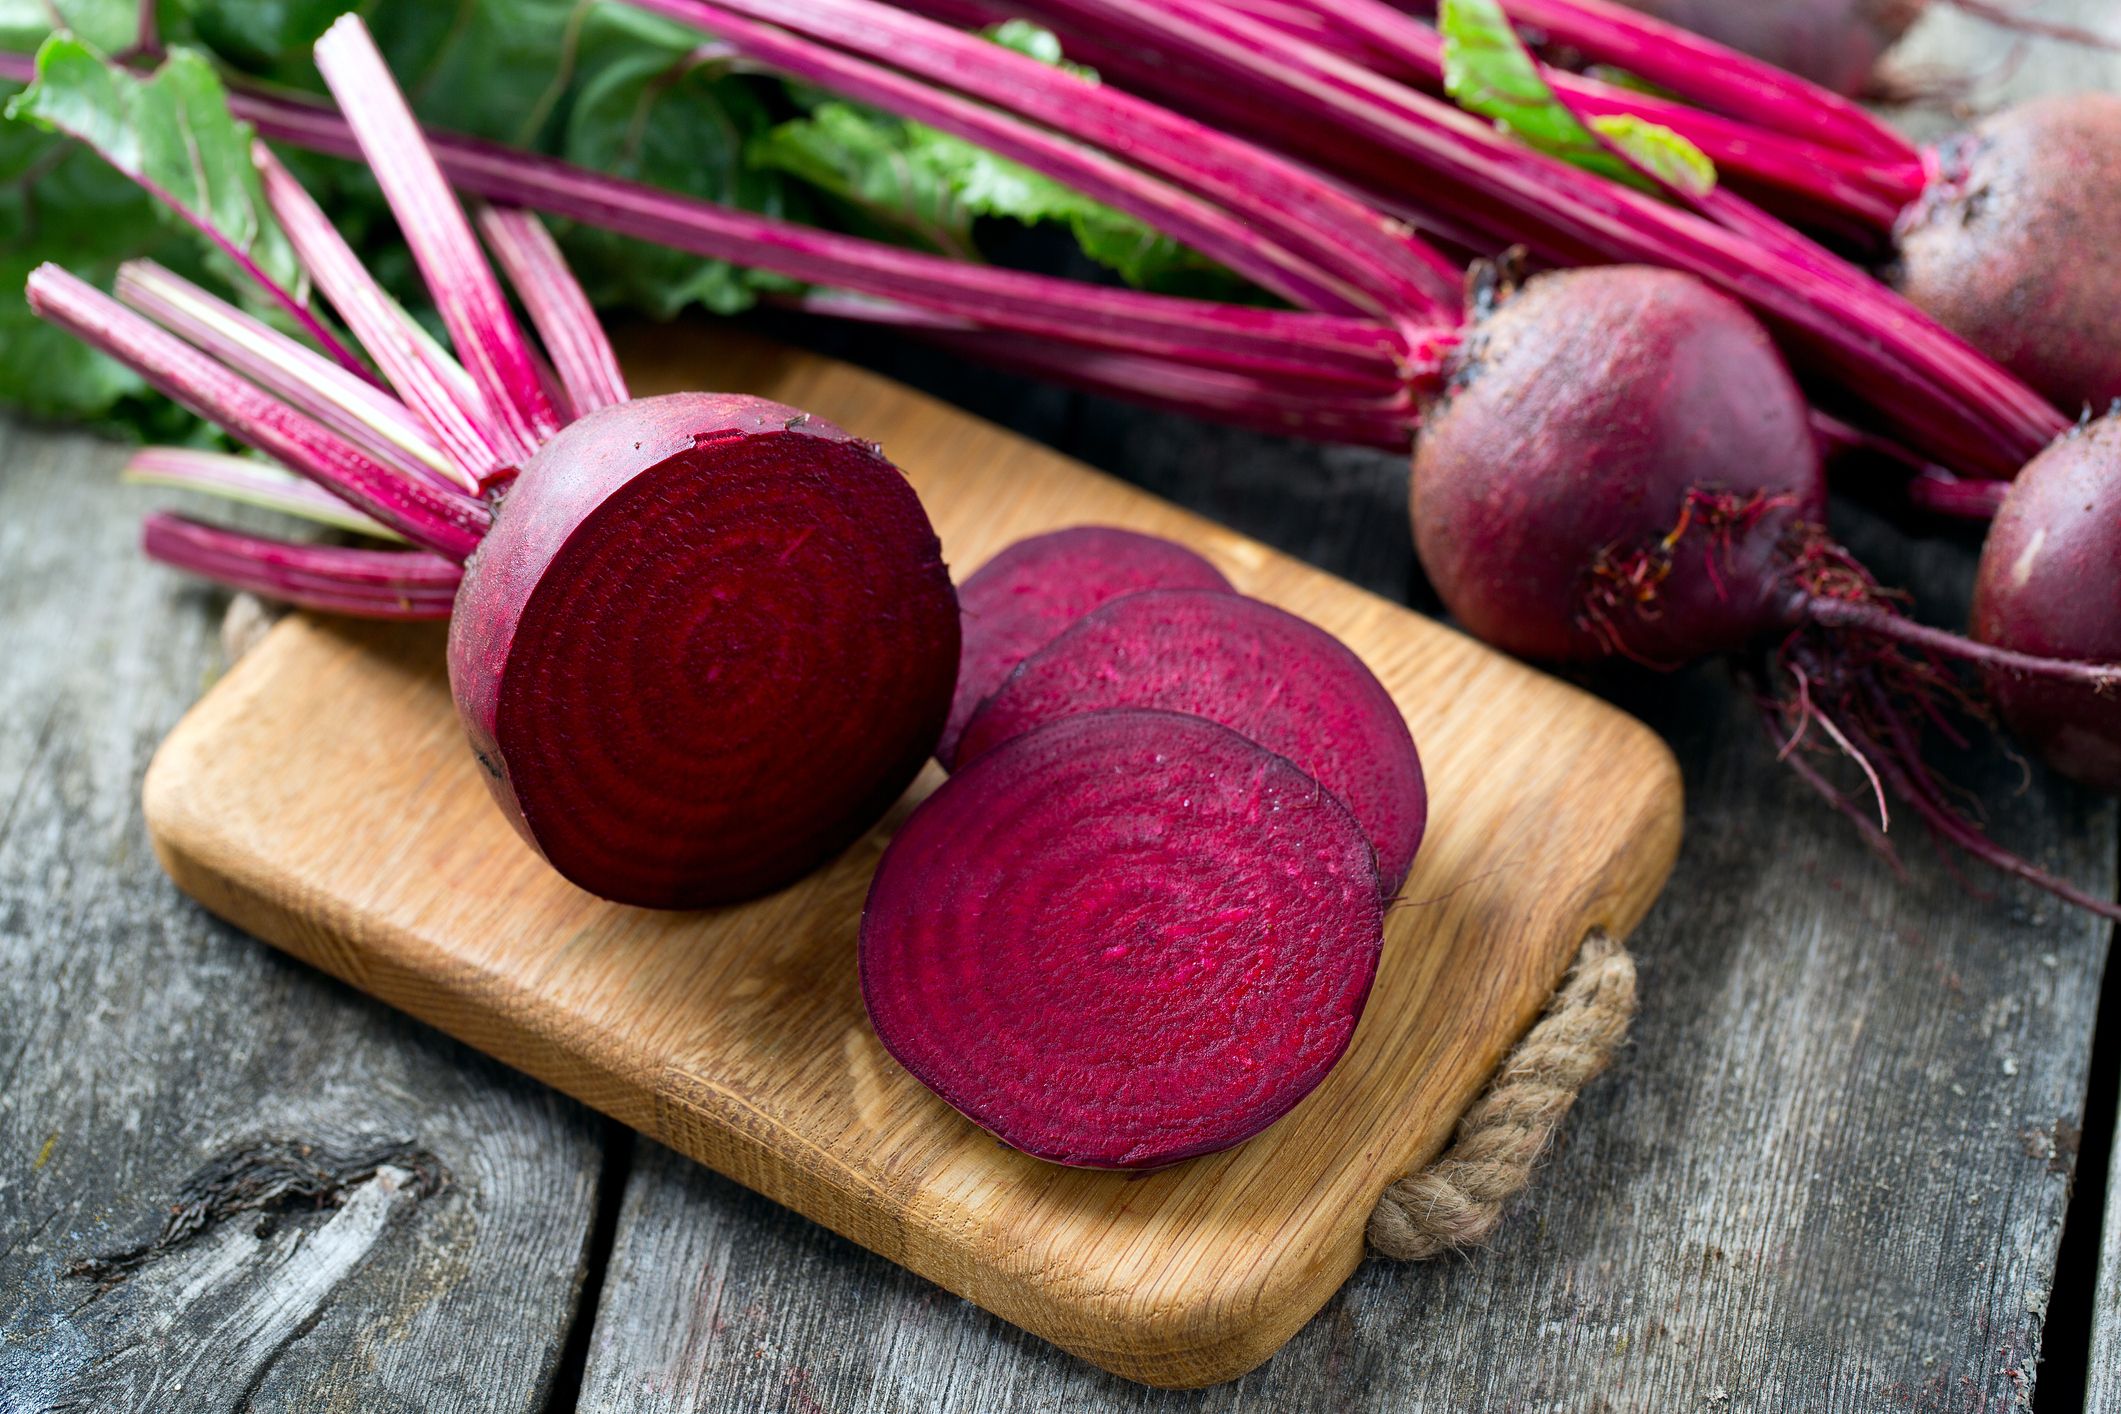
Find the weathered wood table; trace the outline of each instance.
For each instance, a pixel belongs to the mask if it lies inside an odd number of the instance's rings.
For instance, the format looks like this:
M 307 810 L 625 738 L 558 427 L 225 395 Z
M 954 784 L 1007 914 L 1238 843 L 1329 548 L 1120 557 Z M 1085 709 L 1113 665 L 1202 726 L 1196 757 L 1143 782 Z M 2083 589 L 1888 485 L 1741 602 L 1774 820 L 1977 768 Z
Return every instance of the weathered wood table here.
M 2121 1061 L 2121 1004 L 2099 1013 L 2111 930 L 2025 891 L 1959 872 L 1916 839 L 1899 879 L 1772 762 L 1748 710 L 1716 671 L 1601 686 L 1668 735 L 1687 767 L 1691 829 L 1678 874 L 1636 941 L 1645 1001 L 1631 1050 L 1570 1119 L 1565 1138 L 1490 1250 L 1418 1269 L 1371 1263 L 1283 1354 L 1233 1386 L 1164 1394 L 1119 1382 L 220 925 L 175 892 L 149 856 L 138 810 L 140 776 L 157 741 L 219 669 L 221 597 L 144 563 L 132 549 L 140 499 L 113 484 L 121 451 L 78 434 L 0 427 L 0 1410 L 824 1410 L 2121 1409 L 2121 1219 L 2100 1239 Z M 1380 591 L 1433 608 L 1411 565 L 1402 467 L 1383 455 L 1282 445 L 985 377 L 874 339 L 834 345 Z M 1990 756 L 1963 765 L 1989 796 L 1996 834 L 2095 891 L 2116 888 L 2117 810 Z M 1908 62 L 1975 64 L 1987 96 L 2118 81 L 2112 61 L 2038 45 L 2013 62 L 1993 34 L 1939 13 L 1909 46 Z M 1908 544 L 1843 507 L 1843 530 L 1940 623 L 1962 614 L 1974 555 L 1965 536 Z M 2110 0 L 2055 1 L 2043 9 L 2121 27 Z M 83 1270 L 79 1258 L 128 1249 L 131 1260 Z

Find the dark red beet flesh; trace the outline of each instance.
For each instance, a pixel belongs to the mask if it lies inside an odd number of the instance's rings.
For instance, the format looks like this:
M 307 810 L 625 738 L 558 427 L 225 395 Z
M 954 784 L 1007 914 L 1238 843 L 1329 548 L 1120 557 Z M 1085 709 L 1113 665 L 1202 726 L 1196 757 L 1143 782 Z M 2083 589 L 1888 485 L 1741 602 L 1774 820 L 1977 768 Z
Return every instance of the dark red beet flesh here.
M 1883 54 L 1906 33 L 1923 9 L 1923 0 L 1623 0 L 1628 6 L 1762 59 L 1837 92 L 1853 96 L 1862 93 Z
M 1214 591 L 1151 590 L 1115 600 L 1089 613 L 1025 661 L 974 715 L 961 740 L 959 763 L 969 762 L 1029 731 L 1072 714 L 1106 708 L 1151 708 L 1205 717 L 1294 762 L 1350 808 L 1376 848 L 1383 887 L 1396 893 L 1411 865 L 1426 823 L 1426 792 L 1419 757 L 1404 718 L 1388 692 L 1356 655 L 1338 640 L 1304 620 L 1256 600 Z
M 2121 391 L 2121 268 L 2113 254 L 2121 248 L 2121 95 L 2088 93 L 2039 99 L 2007 110 L 1939 149 L 1940 171 L 1923 200 L 1909 210 L 1898 233 L 1901 289 L 1910 299 L 2071 412 L 2104 412 Z
M 1287 761 L 1204 719 L 1161 712 L 1124 710 L 1078 714 L 1025 735 L 967 765 L 915 811 L 884 853 L 860 926 L 860 972 L 867 1010 L 886 1049 L 941 1098 L 1010 1145 L 1051 1162 L 1102 1168 L 1152 1168 L 1230 1147 L 1265 1129 L 1319 1084 L 1346 1049 L 1372 985 L 1380 952 L 1383 902 L 1371 850 L 1357 822 L 1329 793 Z
M 1111 527 L 1085 525 L 1020 540 L 994 557 L 959 587 L 964 642 L 956 692 L 936 757 L 948 768 L 956 764 L 959 738 L 975 711 L 1020 662 L 1089 611 L 1114 598 L 1150 588 L 1231 589 L 1226 579 L 1206 559 L 1171 541 Z
M 2109 417 L 2059 441 L 2018 475 L 1989 533 L 1980 565 L 1972 616 L 1973 635 L 1986 643 L 2045 656 L 2121 663 L 2121 423 Z M 1991 695 L 2011 729 L 2065 776 L 2108 793 L 2121 794 L 2121 695 L 1993 671 L 1986 676 Z
M 1793 619 L 1788 571 L 1792 533 L 1824 515 L 1824 483 L 1804 397 L 1766 333 L 1740 305 L 1684 274 L 1638 267 L 1607 267 L 1537 276 L 1470 331 L 1443 397 L 1426 415 L 1413 462 L 1412 509 L 1420 560 L 1451 612 L 1476 636 L 1522 656 L 1580 661 L 1614 655 L 1670 664 L 1737 649 Z
M 563 429 L 523 470 L 467 569 L 450 630 L 451 687 L 496 799 L 521 832 L 567 879 L 605 898 L 646 906 L 693 907 L 760 894 L 800 876 L 871 826 L 918 772 L 946 718 L 960 644 L 956 604 L 932 529 L 906 479 L 869 445 L 793 409 L 752 397 L 687 393 L 634 401 L 598 411 Z

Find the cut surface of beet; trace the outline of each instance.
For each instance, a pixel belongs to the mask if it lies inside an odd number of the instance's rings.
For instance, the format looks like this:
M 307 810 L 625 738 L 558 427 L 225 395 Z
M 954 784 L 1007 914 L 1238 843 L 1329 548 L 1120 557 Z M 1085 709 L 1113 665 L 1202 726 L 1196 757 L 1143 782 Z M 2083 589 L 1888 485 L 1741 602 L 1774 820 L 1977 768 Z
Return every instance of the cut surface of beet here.
M 1023 662 L 969 721 L 958 750 L 961 765 L 1036 727 L 1075 713 L 1103 708 L 1136 707 L 1187 713 L 1216 721 L 1299 766 L 1349 807 L 1376 848 L 1382 882 L 1389 894 L 1403 884 L 1425 829 L 1427 800 L 1422 768 L 1409 728 L 1389 693 L 1356 654 L 1324 630 L 1271 605 L 1233 594 L 1193 590 L 1150 590 L 1112 601 L 1092 611 Z
M 916 809 L 883 855 L 859 930 L 863 999 L 884 1047 L 942 1099 L 1015 1148 L 1056 1163 L 1103 1168 L 1152 1168 L 1230 1147 L 1263 1130 L 1319 1085 L 1346 1049 L 1371 989 L 1381 948 L 1383 903 L 1370 847 L 1352 814 L 1295 765 L 1204 719 L 1160 711 L 1123 710 L 1081 713 L 1025 735 L 967 765 Z
M 494 796 L 525 837 L 569 880 L 610 900 L 656 907 L 693 907 L 756 895 L 793 880 L 855 839 L 904 791 L 933 747 L 948 708 L 958 653 L 958 613 L 937 541 L 911 486 L 873 447 L 784 405 L 735 395 L 677 394 L 607 407 L 565 428 L 523 469 L 466 572 L 450 634 L 451 685 Z
M 936 754 L 945 767 L 954 766 L 960 734 L 978 707 L 1022 661 L 1085 614 L 1114 598 L 1155 587 L 1229 591 L 1228 581 L 1206 559 L 1169 540 L 1111 527 L 1085 525 L 1030 537 L 1003 550 L 963 583 L 959 591 L 964 626 L 962 661 L 949 720 Z

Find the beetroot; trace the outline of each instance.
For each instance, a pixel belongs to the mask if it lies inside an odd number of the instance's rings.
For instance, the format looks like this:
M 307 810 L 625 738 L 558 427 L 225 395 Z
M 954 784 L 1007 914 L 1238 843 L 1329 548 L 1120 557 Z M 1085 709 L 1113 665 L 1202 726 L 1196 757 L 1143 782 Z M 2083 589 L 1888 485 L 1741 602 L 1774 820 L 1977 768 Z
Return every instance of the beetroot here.
M 2011 486 L 1985 543 L 1972 613 L 1972 633 L 1983 642 L 2036 655 L 2121 662 L 2121 441 L 2121 422 L 2110 416 L 2063 440 L 2027 467 Z M 2104 792 L 2121 794 L 2121 695 L 2085 686 L 2049 682 L 1993 670 L 1987 675 L 1990 693 L 2009 726 L 2062 774 Z
M 2121 342 L 2113 334 L 2121 306 L 2121 274 L 2110 257 L 2121 239 L 2121 95 L 2081 94 L 2041 99 L 2009 109 L 1942 147 L 1937 172 L 1923 199 L 1908 211 L 1899 230 L 1899 283 L 1907 296 L 2072 413 L 2087 407 L 2100 412 L 2121 394 Z
M 451 686 L 497 802 L 560 872 L 613 899 L 680 908 L 760 893 L 803 874 L 870 826 L 914 778 L 941 726 L 948 704 L 958 637 L 937 541 L 909 484 L 876 450 L 823 421 L 758 398 L 688 392 L 618 404 L 569 425 L 524 467 L 466 572 L 449 635 Z
M 956 764 L 960 734 L 982 702 L 1027 657 L 1085 614 L 1115 597 L 1150 588 L 1230 589 L 1227 579 L 1201 556 L 1168 540 L 1111 527 L 1081 526 L 1019 540 L 992 558 L 961 585 L 958 592 L 964 625 L 963 648 L 955 696 L 936 756 L 947 768 Z
M 1022 734 L 1073 714 L 1104 708 L 1151 708 L 1203 716 L 1294 762 L 1351 809 L 1376 849 L 1381 882 L 1389 894 L 1405 882 L 1426 822 L 1426 793 L 1420 761 L 1406 722 L 1388 692 L 1356 655 L 1331 635 L 1278 608 L 1232 594 L 1192 590 L 1153 590 L 1114 600 L 1088 614 L 1023 663 L 974 715 L 961 740 L 959 762 L 970 762 Z
M 1420 560 L 1450 610 L 1475 635 L 1523 657 L 1584 661 L 1614 654 L 1668 664 L 1738 649 L 1791 619 L 1788 540 L 1825 511 L 1824 482 L 1803 396 L 1762 328 L 1733 303 L 1684 275 L 1642 268 L 1614 267 L 1536 277 L 1467 334 L 1443 397 L 1430 409 L 1415 450 L 1411 508 Z
M 1013 1147 L 1051 1162 L 1102 1168 L 1151 1169 L 1235 1145 L 1266 1128 L 1319 1084 L 1347 1047 L 1372 985 L 1380 953 L 1383 901 L 1371 849 L 1353 815 L 1292 763 L 1207 720 L 1159 711 L 1082 712 L 1028 733 L 966 765 L 915 811 L 884 852 L 860 922 L 860 968 L 865 1005 L 884 1047 L 942 1099 Z
M 1538 276 L 1473 330 L 1416 448 L 1412 498 L 1419 555 L 1446 604 L 1474 633 L 1527 656 L 1584 660 L 1618 656 L 1662 667 L 1709 655 L 1742 655 L 1788 763 L 1881 847 L 1886 839 L 1797 749 L 1832 745 L 1862 766 L 1885 821 L 1889 790 L 1951 842 L 2078 905 L 2115 917 L 2120 911 L 2001 849 L 1966 822 L 1923 763 L 1920 729 L 1964 697 L 1940 659 L 1954 658 L 2039 681 L 2116 689 L 2121 668 L 2059 660 L 1974 642 L 1912 624 L 1820 524 L 1825 492 L 1801 394 L 1764 333 L 1735 303 L 1684 275 L 1640 268 L 1612 267 Z
M 461 363 L 383 292 L 293 176 L 258 149 L 262 189 L 303 265 L 377 367 L 295 340 L 162 269 L 129 265 L 115 300 L 54 266 L 36 271 L 27 291 L 34 310 L 133 366 L 159 388 L 347 503 L 374 532 L 396 534 L 415 549 L 357 551 L 238 534 L 165 518 L 149 523 L 148 552 L 183 569 L 327 610 L 384 617 L 452 615 L 449 673 L 460 712 L 492 792 L 525 839 L 576 885 L 623 903 L 682 908 L 765 892 L 804 872 L 873 824 L 919 770 L 945 720 L 958 659 L 958 612 L 936 539 L 910 486 L 874 447 L 779 403 L 700 393 L 630 401 L 610 347 L 548 233 L 522 211 L 486 210 L 480 223 L 541 338 L 531 344 L 360 20 L 347 15 L 317 44 L 317 62 L 399 222 Z

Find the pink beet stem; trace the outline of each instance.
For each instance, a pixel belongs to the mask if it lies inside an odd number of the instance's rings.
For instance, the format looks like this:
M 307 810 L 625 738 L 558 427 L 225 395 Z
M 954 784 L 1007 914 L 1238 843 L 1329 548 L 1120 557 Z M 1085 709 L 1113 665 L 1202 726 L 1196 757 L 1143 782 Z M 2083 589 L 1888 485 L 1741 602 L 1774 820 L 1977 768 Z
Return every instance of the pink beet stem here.
M 121 481 L 214 495 L 381 539 L 394 540 L 402 538 L 393 531 L 357 511 L 321 487 L 274 464 L 250 457 L 188 448 L 149 446 L 134 453 L 121 470 Z
M 31 311 L 134 369 L 160 391 L 260 451 L 311 478 L 359 510 L 416 542 L 454 559 L 466 559 L 491 520 L 484 504 L 469 497 L 396 475 L 312 419 L 303 416 L 191 346 L 56 265 L 47 263 L 31 274 L 27 290 Z
M 1993 480 L 1963 480 L 1933 469 L 1912 477 L 1907 488 L 1910 502 L 1919 509 L 1935 514 L 1960 519 L 1983 521 L 1991 520 L 1997 515 L 2012 483 Z
M 253 152 L 268 202 L 314 280 L 408 406 L 428 426 L 467 489 L 478 490 L 508 469 L 487 431 L 488 412 L 470 378 L 382 289 L 305 189 L 261 143 Z
M 735 11 L 889 65 L 1048 127 L 1117 158 L 1148 168 L 1295 247 L 1372 290 L 1373 310 L 1445 316 L 1456 311 L 1460 270 L 1452 262 L 1305 169 L 1134 97 L 894 7 L 837 0 L 646 0 L 658 8 L 689 7 Z
M 1630 115 L 1664 126 L 1687 138 L 1709 156 L 1722 174 L 1749 177 L 1785 192 L 1805 196 L 1877 233 L 1887 233 L 1903 208 L 1921 194 L 1927 178 L 1919 156 L 1896 162 L 1781 133 L 1684 103 L 1636 92 L 1558 69 L 1544 68 L 1543 77 L 1580 117 Z M 1321 18 L 1364 40 L 1372 52 L 1398 60 L 1406 73 L 1440 90 L 1443 80 L 1443 41 L 1439 32 L 1379 0 L 1303 0 Z
M 504 449 L 517 464 L 528 459 L 562 424 L 541 383 L 529 345 L 456 200 L 444 180 L 410 110 L 358 13 L 339 18 L 316 44 L 314 59 L 352 129 L 420 268 L 427 287 L 460 356 L 510 440 Z
M 615 354 L 588 299 L 568 267 L 556 241 L 534 214 L 515 208 L 484 207 L 477 216 L 482 233 L 528 311 L 577 416 L 628 400 L 629 395 Z
M 1377 314 L 1382 301 L 1365 287 L 1367 270 L 1335 266 L 1282 240 L 1288 230 L 1307 236 L 1305 228 L 1282 222 L 1269 236 L 1224 208 L 1083 143 L 1022 121 L 1014 109 L 998 110 L 789 32 L 751 21 L 730 7 L 689 0 L 635 0 L 639 7 L 707 28 L 751 57 L 793 76 L 958 136 L 1054 178 L 1187 244 L 1295 305 L 1334 314 Z M 931 30 L 984 48 L 989 65 L 1020 56 L 931 24 Z M 1040 74 L 1083 90 L 1089 87 L 1069 74 L 1024 58 Z M 893 62 L 919 58 L 916 49 L 891 55 Z M 743 6 L 784 18 L 772 6 Z
M 403 405 L 366 380 L 354 376 L 290 338 L 152 261 L 128 261 L 119 271 L 115 294 L 125 302 L 302 412 L 315 418 L 400 474 L 450 484 L 454 478 L 445 455 Z
M 1590 58 L 1634 74 L 1695 104 L 1794 136 L 1839 146 L 1850 152 L 1901 163 L 1920 159 L 1906 138 L 1850 100 L 1767 63 L 1608 0 L 1509 0 L 1508 9 L 1514 20 Z M 1435 4 L 1422 0 L 1422 8 L 1433 13 Z
M 961 262 L 728 208 L 487 142 L 450 134 L 430 134 L 430 144 L 449 179 L 468 194 L 522 206 L 665 246 L 904 303 L 1000 328 L 1143 352 L 1179 352 L 1225 366 L 1368 372 L 1390 367 L 1403 350 L 1400 337 L 1374 320 L 1241 306 L 1088 285 L 1083 282 Z M 359 151 L 342 119 L 327 107 L 304 100 L 237 89 L 231 106 L 265 136 L 334 155 L 355 157 Z
M 1299 140 L 1330 142 L 1312 154 L 1329 162 L 1361 148 L 1379 164 L 1389 158 L 1423 179 L 1420 198 L 1505 233 L 1520 234 L 1563 263 L 1646 262 L 1694 273 L 1751 304 L 1802 354 L 1861 393 L 1911 439 L 1960 469 L 2008 476 L 2061 429 L 2059 415 L 2035 393 L 1995 369 L 1995 379 L 1968 378 L 1964 343 L 1883 287 L 1851 270 L 1846 280 L 1823 277 L 1821 263 L 1846 266 L 1815 246 L 1804 262 L 1785 251 L 1769 251 L 1684 211 L 1531 150 L 1442 102 L 1256 25 L 1205 0 L 1042 0 L 1038 14 L 1065 12 L 1081 25 L 1101 24 L 1208 74 L 1225 100 L 1246 94 L 1248 110 L 1294 128 Z
M 143 548 L 150 557 L 178 569 L 235 588 L 329 612 L 388 619 L 435 619 L 449 617 L 462 570 L 450 561 L 416 551 L 369 550 L 304 544 L 245 534 L 158 512 L 147 518 L 143 528 Z

